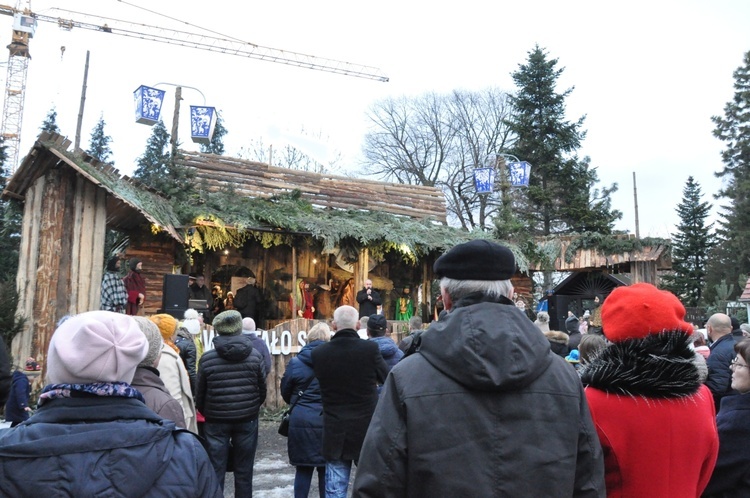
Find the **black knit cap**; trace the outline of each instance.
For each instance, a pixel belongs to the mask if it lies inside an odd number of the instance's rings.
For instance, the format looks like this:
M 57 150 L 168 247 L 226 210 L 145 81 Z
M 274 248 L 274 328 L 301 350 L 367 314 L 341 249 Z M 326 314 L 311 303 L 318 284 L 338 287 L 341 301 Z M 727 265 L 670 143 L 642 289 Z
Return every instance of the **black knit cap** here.
M 367 323 L 367 329 L 369 330 L 378 332 L 385 331 L 387 327 L 387 320 L 385 316 L 378 314 L 373 314 L 369 316 Z
M 516 273 L 515 255 L 506 247 L 488 240 L 474 240 L 453 247 L 447 252 L 437 259 L 433 267 L 433 271 L 438 278 L 446 277 L 461 280 L 480 280 L 485 281 L 508 280 Z

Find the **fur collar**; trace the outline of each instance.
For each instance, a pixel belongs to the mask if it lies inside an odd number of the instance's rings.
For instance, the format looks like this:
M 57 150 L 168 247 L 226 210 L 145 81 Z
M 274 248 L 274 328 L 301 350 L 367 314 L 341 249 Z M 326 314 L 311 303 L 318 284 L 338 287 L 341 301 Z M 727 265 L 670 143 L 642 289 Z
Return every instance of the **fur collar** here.
M 700 386 L 699 372 L 694 362 L 694 353 L 689 347 L 690 337 L 679 331 L 650 335 L 642 339 L 632 339 L 610 345 L 582 369 L 581 376 L 583 384 L 611 393 L 656 398 L 676 398 L 689 396 L 697 392 Z
M 558 331 L 545 331 L 544 334 L 550 342 L 554 342 L 563 344 L 568 346 L 569 341 L 569 337 L 566 333 Z

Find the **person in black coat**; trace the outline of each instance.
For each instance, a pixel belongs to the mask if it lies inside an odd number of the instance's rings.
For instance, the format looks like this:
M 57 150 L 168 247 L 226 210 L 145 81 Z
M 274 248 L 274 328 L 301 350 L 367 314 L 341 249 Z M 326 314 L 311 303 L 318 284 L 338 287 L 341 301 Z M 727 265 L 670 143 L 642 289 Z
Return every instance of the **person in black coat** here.
M 319 382 L 315 377 L 312 362 L 312 352 L 318 347 L 330 340 L 330 328 L 322 322 L 313 326 L 308 333 L 306 344 L 295 358 L 292 358 L 288 364 L 281 381 L 281 393 L 284 401 L 293 406 L 290 414 L 288 444 L 289 463 L 296 468 L 294 484 L 294 498 L 307 498 L 313 477 L 313 473 L 317 468 L 318 478 L 318 491 L 321 498 L 325 496 L 325 460 L 322 455 L 323 437 L 322 400 Z
M 712 393 L 717 413 L 720 408 L 720 404 L 723 397 L 737 394 L 731 387 L 731 377 L 730 364 L 735 355 L 734 351 L 735 339 L 732 334 L 732 327 L 730 318 L 724 313 L 716 313 L 710 317 L 706 324 L 706 328 L 709 336 L 713 342 L 710 346 L 710 354 L 706 361 L 708 368 L 708 376 L 705 383 Z
M 0 405 L 4 405 L 8 398 L 10 392 L 12 375 L 10 358 L 7 352 L 4 341 L 0 337 Z
M 179 350 L 179 355 L 183 362 L 187 371 L 191 389 L 193 396 L 195 396 L 196 390 L 196 386 L 197 370 L 196 366 L 197 360 L 197 352 L 194 340 L 187 328 L 180 326 L 177 331 L 177 336 L 174 342 Z
M 578 318 L 571 312 L 568 311 L 569 315 L 566 319 L 565 324 L 566 331 L 569 336 L 568 345 L 568 352 L 578 348 L 582 335 L 579 328 L 580 322 Z
M 383 303 L 378 292 L 372 289 L 372 281 L 368 278 L 364 284 L 364 288 L 357 293 L 356 299 L 359 304 L 359 318 L 372 315 L 377 313 L 377 307 Z
M 256 281 L 255 276 L 251 274 L 247 279 L 247 284 L 243 287 L 237 290 L 233 300 L 234 309 L 240 312 L 243 318 L 249 317 L 253 319 L 257 325 L 261 325 L 259 312 L 262 301 L 262 295 L 260 289 L 255 285 Z
M 266 397 L 266 376 L 262 356 L 253 346 L 249 337 L 242 335 L 242 317 L 237 310 L 228 310 L 214 317 L 213 326 L 218 335 L 213 339 L 214 349 L 204 352 L 199 364 L 196 408 L 205 416 L 204 433 L 210 458 L 223 489 L 231 442 L 234 458 L 235 496 L 252 497 L 253 468 L 258 438 L 258 417 L 260 408 Z
M 329 343 L 317 347 L 312 353 L 313 368 L 320 385 L 323 404 L 323 455 L 326 461 L 326 486 L 328 491 L 335 490 L 334 496 L 346 496 L 352 461 L 358 462 L 363 442 L 378 399 L 377 385 L 385 381 L 388 369 L 376 343 L 359 339 L 358 331 L 359 323 L 357 310 L 350 306 L 341 306 L 334 311 L 333 328 L 337 331 Z
M 30 384 L 27 376 L 21 370 L 17 370 L 13 373 L 11 387 L 11 392 L 5 407 L 5 420 L 11 423 L 11 427 L 15 427 L 29 418 L 31 410 L 29 406 Z
M 741 395 L 724 397 L 721 401 L 721 408 L 717 415 L 717 425 L 720 443 L 719 453 L 713 473 L 703 495 L 704 498 L 745 497 L 750 495 L 750 449 L 747 444 L 750 434 L 750 396 L 747 395 L 750 391 L 750 339 L 745 339 L 735 344 L 733 349 L 736 354 L 731 364 L 731 387 Z

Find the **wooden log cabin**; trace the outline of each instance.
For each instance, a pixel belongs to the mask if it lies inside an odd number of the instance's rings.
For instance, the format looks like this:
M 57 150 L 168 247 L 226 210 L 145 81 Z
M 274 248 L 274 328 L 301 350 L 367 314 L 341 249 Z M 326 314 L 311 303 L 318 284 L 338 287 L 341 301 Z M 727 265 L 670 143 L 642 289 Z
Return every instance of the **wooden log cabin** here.
M 316 318 L 329 319 L 334 306 L 349 301 L 369 277 L 384 296 L 383 312 L 393 319 L 392 297 L 406 285 L 422 289 L 414 308 L 429 314 L 433 293 L 431 267 L 436 255 L 470 236 L 447 226 L 444 199 L 437 188 L 393 184 L 282 169 L 263 164 L 205 154 L 179 151 L 176 165 L 190 169 L 197 200 L 189 219 L 178 220 L 173 201 L 93 158 L 68 151 L 71 142 L 59 135 L 43 133 L 7 184 L 2 196 L 23 203 L 23 225 L 17 285 L 20 297 L 18 314 L 27 318 L 25 330 L 13 339 L 12 354 L 16 362 L 31 356 L 43 366 L 50 338 L 62 316 L 99 308 L 101 280 L 106 259 L 105 240 L 109 228 L 126 238 L 125 259 L 140 258 L 147 287 L 144 311 L 148 315 L 161 311 L 164 275 L 193 272 L 204 273 L 208 285 L 217 285 L 225 292 L 242 286 L 249 271 L 253 273 L 266 298 L 260 327 L 268 329 L 289 321 L 294 314 L 289 297 L 297 278 L 305 279 L 313 288 L 322 304 Z
M 161 311 L 164 275 L 193 272 L 205 274 L 207 285 L 217 286 L 225 293 L 241 287 L 251 271 L 265 297 L 260 326 L 279 338 L 287 330 L 295 340 L 290 351 L 279 349 L 269 383 L 273 390 L 266 405 L 275 408 L 282 405 L 277 388 L 286 363 L 296 351 L 298 332 L 311 325 L 309 321 L 295 318 L 295 303 L 288 298 L 299 278 L 309 282 L 315 294 L 316 319 L 328 320 L 335 306 L 351 302 L 368 277 L 383 296 L 383 309 L 396 341 L 406 332 L 406 323 L 394 321 L 394 301 L 406 285 L 414 289 L 415 312 L 429 322 L 438 290 L 434 286 L 432 265 L 436 257 L 455 244 L 491 234 L 468 233 L 447 226 L 444 196 L 438 188 L 397 184 L 278 168 L 261 163 L 180 150 L 174 162 L 187 170 L 193 180 L 190 210 L 181 205 L 182 220 L 175 213 L 174 201 L 90 157 L 69 152 L 70 141 L 59 135 L 42 133 L 7 185 L 2 197 L 23 202 L 23 225 L 17 282 L 20 298 L 18 314 L 27 318 L 25 329 L 13 340 L 12 355 L 16 361 L 33 356 L 43 367 L 50 337 L 62 316 L 99 308 L 101 280 L 105 261 L 105 236 L 110 228 L 126 238 L 125 258 L 140 258 L 147 287 L 144 311 L 148 315 Z M 543 270 L 530 264 L 517 248 L 513 248 L 521 270 L 512 281 L 525 302 L 532 303 L 531 272 Z M 644 273 L 655 274 L 654 257 L 646 261 Z M 559 270 L 575 270 L 558 258 Z M 637 266 L 642 254 L 629 257 Z

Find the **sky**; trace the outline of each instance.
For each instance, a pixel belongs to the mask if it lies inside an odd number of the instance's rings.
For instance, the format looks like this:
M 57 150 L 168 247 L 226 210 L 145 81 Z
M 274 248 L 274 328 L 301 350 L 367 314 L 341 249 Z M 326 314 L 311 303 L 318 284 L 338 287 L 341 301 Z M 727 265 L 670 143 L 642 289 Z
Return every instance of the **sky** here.
M 133 91 L 141 85 L 157 86 L 167 92 L 162 116 L 169 131 L 172 125 L 174 85 L 183 86 L 179 138 L 183 149 L 199 150 L 189 137 L 188 105 L 214 105 L 221 113 L 228 133 L 224 140 L 227 155 L 234 156 L 258 139 L 277 148 L 287 143 L 299 144 L 301 130 L 319 138 L 310 151 L 323 161 L 340 152 L 345 169 L 356 174 L 362 172 L 362 142 L 368 128 L 367 110 L 380 99 L 496 87 L 509 92 L 517 90 L 511 77 L 537 43 L 564 69 L 556 90 L 574 89 L 567 100 L 567 118 L 573 121 L 585 115 L 586 138 L 578 154 L 590 157 L 603 185 L 618 183 L 619 191 L 613 195 L 613 207 L 624 212 L 615 229 L 636 233 L 634 194 L 638 195 L 639 235 L 669 237 L 679 220 L 675 210 L 688 177 L 692 175 L 703 189 L 704 199 L 717 206 L 712 196 L 722 185 L 714 174 L 722 168 L 720 153 L 725 144 L 713 137 L 711 116 L 720 115 L 734 93 L 732 76 L 750 47 L 750 2 L 743 0 L 618 2 L 530 0 L 522 2 L 467 0 L 459 3 L 383 0 L 373 5 L 334 0 L 257 2 L 174 0 L 31 0 L 31 12 L 90 21 L 89 14 L 141 23 L 143 32 L 152 33 L 158 27 L 208 34 L 215 33 L 264 46 L 379 68 L 391 80 L 386 83 L 76 28 L 66 32 L 53 23 L 40 22 L 31 42 L 20 155 L 28 153 L 50 108 L 55 107 L 61 132 L 73 142 L 79 113 L 86 51 L 90 57 L 81 143 L 84 150 L 99 116 L 105 120 L 116 168 L 131 175 L 151 133 L 151 128 L 135 122 Z M 12 17 L 0 16 L 0 40 L 10 41 Z M 60 13 L 55 6 L 81 14 Z

